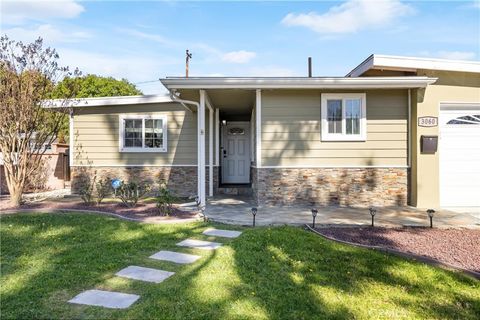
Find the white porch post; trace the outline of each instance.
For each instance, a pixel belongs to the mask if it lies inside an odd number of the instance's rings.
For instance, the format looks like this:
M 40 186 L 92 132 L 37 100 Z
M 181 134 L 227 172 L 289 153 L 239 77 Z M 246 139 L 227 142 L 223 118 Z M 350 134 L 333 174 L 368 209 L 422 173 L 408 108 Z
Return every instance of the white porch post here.
M 214 163 L 213 152 L 213 133 L 214 135 L 213 118 L 214 112 L 213 107 L 209 108 L 209 197 L 213 197 L 213 167 Z
M 200 204 L 202 207 L 206 205 L 206 198 L 205 181 L 206 183 L 205 174 L 205 100 L 206 94 L 204 90 L 200 90 L 200 101 L 199 108 L 197 114 L 198 131 L 197 138 L 197 155 L 198 193 Z
M 215 165 L 218 166 L 219 166 L 219 160 L 220 155 L 219 144 L 219 121 L 220 123 L 219 116 L 219 109 L 215 109 Z
M 261 160 L 261 134 L 262 130 L 261 125 L 261 90 L 257 88 L 256 93 L 256 167 L 260 169 L 262 165 Z

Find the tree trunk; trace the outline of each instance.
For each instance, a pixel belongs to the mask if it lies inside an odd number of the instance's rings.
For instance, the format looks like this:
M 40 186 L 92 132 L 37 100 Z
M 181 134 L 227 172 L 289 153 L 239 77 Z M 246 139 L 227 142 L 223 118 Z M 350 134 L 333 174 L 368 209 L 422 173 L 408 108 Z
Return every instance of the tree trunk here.
M 11 187 L 9 184 L 10 201 L 11 205 L 15 207 L 19 207 L 21 205 L 22 199 L 22 193 L 23 195 L 22 187 L 17 185 L 17 183 L 14 183 Z

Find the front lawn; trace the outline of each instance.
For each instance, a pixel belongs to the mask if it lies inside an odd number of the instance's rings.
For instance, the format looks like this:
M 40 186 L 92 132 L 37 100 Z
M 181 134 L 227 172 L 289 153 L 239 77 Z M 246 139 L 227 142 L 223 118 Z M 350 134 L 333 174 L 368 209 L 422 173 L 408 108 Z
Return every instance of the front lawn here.
M 197 223 L 180 225 L 155 225 L 134 223 L 98 215 L 78 214 L 26 214 L 1 217 L 0 233 L 1 253 L 0 317 L 4 319 L 15 318 L 112 318 L 243 319 L 362 318 L 433 318 L 478 319 L 480 315 L 480 282 L 455 273 L 374 251 L 334 243 L 299 228 L 285 227 L 245 229 L 239 238 L 232 240 L 203 236 L 201 232 L 212 224 Z M 128 309 L 118 310 L 70 304 L 66 301 L 83 291 L 93 288 L 139 294 L 141 298 Z M 146 266 L 176 272 L 174 276 L 159 284 L 145 283 L 113 276 L 118 270 L 130 265 Z M 147 257 L 160 250 L 171 250 L 202 255 L 202 259 L 191 265 L 182 265 L 152 260 Z M 189 237 L 224 242 L 224 247 L 212 252 L 175 247 L 176 243 Z M 233 228 L 226 226 L 212 225 L 221 228 Z

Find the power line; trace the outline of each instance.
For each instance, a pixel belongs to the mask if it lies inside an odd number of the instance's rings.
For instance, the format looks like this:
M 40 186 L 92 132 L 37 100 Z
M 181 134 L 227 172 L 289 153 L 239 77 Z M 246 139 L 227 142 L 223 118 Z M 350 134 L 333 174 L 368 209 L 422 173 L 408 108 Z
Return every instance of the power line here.
M 133 84 L 135 85 L 144 84 L 148 83 L 159 82 L 159 80 L 152 80 L 151 81 L 147 81 L 137 82 Z

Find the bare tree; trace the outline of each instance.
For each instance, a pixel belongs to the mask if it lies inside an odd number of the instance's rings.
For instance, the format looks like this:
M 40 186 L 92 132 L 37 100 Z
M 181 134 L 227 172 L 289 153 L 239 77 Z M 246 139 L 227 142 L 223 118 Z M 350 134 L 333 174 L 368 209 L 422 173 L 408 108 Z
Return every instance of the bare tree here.
M 64 77 L 75 76 L 79 74 L 78 69 L 71 73 L 67 67 L 62 67 L 58 65 L 59 54 L 53 49 L 43 47 L 43 42 L 41 38 L 32 43 L 28 44 L 11 40 L 6 36 L 1 36 L 0 41 L 0 150 L 3 160 L 6 180 L 10 194 L 10 200 L 13 206 L 19 206 L 22 200 L 22 196 L 28 177 L 41 168 L 41 158 L 47 148 L 56 138 L 64 120 L 68 117 L 75 88 L 70 91 L 72 96 L 59 100 L 48 100 L 55 84 Z M 54 104 L 55 112 L 47 107 Z

